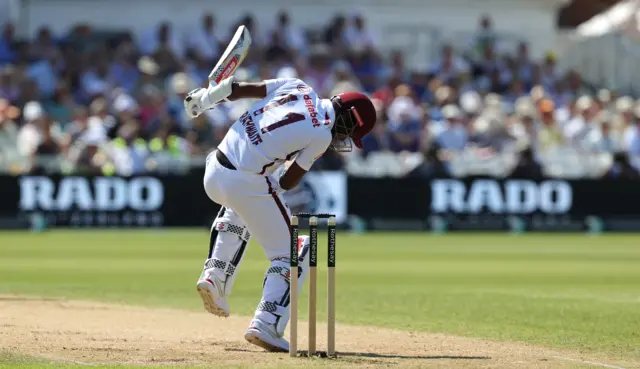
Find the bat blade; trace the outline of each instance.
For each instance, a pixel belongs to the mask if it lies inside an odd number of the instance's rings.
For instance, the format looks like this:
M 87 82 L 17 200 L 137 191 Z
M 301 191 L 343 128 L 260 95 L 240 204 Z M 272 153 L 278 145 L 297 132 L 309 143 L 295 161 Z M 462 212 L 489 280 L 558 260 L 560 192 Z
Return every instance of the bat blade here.
M 209 75 L 208 79 L 216 84 L 232 75 L 244 60 L 248 52 L 252 40 L 248 29 L 244 25 L 240 25 L 218 62 Z

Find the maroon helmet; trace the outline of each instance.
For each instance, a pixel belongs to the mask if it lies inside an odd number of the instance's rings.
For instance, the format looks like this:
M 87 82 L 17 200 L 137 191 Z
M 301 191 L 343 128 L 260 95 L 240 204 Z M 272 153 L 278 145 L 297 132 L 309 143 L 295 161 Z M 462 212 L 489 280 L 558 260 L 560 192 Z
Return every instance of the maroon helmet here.
M 359 148 L 363 148 L 361 140 L 372 130 L 377 120 L 375 107 L 369 98 L 364 94 L 357 92 L 345 92 L 337 95 L 331 98 L 336 115 L 334 126 L 334 142 L 331 146 L 337 151 L 351 151 L 350 140 Z M 342 142 L 342 145 L 336 145 L 335 142 Z

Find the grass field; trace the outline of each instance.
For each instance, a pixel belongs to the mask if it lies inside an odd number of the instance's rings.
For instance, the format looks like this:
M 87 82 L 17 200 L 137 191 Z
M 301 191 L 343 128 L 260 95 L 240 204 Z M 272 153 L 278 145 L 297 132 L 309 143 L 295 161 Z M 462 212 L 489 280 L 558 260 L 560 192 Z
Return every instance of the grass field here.
M 337 319 L 340 324 L 383 327 L 402 331 L 438 333 L 497 341 L 516 342 L 601 358 L 625 364 L 625 368 L 640 366 L 640 237 L 633 235 L 611 235 L 596 237 L 581 235 L 457 235 L 435 236 L 413 233 L 372 233 L 361 235 L 339 233 L 337 256 Z M 103 302 L 155 308 L 181 309 L 190 314 L 201 313 L 202 307 L 194 287 L 207 251 L 208 234 L 205 230 L 107 231 L 53 231 L 39 234 L 0 232 L 0 295 Z M 251 316 L 259 299 L 264 273 L 268 265 L 259 245 L 252 243 L 240 269 L 230 301 L 233 315 Z M 47 365 L 47 359 L 18 349 L 0 351 L 0 364 L 33 367 Z M 320 235 L 319 292 L 322 297 L 326 290 L 326 240 Z M 301 316 L 306 319 L 306 290 L 301 299 Z M 325 304 L 318 305 L 320 320 L 326 316 Z M 0 300 L 0 324 L 2 320 L 2 306 L 7 303 Z M 225 367 L 242 364 L 229 362 Z

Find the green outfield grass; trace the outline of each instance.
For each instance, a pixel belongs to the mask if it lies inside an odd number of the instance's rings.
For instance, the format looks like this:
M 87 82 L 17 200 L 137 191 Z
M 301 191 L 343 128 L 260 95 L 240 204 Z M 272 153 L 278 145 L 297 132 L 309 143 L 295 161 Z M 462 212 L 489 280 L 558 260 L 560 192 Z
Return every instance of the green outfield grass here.
M 337 318 L 340 323 L 378 325 L 397 329 L 448 333 L 467 336 L 534 343 L 548 347 L 567 348 L 582 352 L 596 352 L 628 359 L 640 359 L 640 237 L 633 235 L 611 235 L 596 237 L 584 235 L 457 235 L 435 236 L 413 233 L 370 233 L 362 236 L 339 233 L 337 256 Z M 0 232 L 0 294 L 29 295 L 70 299 L 88 299 L 116 303 L 201 310 L 201 304 L 194 287 L 208 249 L 208 234 L 207 230 L 105 231 L 52 231 L 39 234 Z M 260 246 L 252 243 L 241 267 L 230 302 L 234 314 L 252 315 L 259 299 L 264 273 L 268 265 Z M 320 234 L 319 289 L 322 295 L 326 290 L 326 239 Z M 327 314 L 322 303 L 317 314 L 321 320 Z M 303 293 L 301 313 L 305 318 L 305 299 Z

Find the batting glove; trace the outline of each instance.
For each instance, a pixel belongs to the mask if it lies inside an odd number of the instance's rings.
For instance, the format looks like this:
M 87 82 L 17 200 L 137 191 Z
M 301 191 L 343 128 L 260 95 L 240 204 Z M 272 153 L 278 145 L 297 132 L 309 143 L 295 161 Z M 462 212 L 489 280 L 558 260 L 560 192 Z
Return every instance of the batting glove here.
M 218 84 L 212 81 L 207 88 L 198 88 L 193 90 L 188 93 L 184 100 L 184 107 L 187 114 L 193 118 L 197 117 L 205 111 L 210 109 L 227 98 L 232 92 L 232 87 L 233 77 L 229 77 Z
M 207 89 L 202 88 L 198 88 L 193 90 L 188 93 L 184 100 L 184 107 L 186 112 L 191 118 L 195 118 L 199 116 L 205 110 L 207 110 L 202 102 L 202 98 L 205 94 Z

